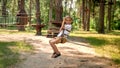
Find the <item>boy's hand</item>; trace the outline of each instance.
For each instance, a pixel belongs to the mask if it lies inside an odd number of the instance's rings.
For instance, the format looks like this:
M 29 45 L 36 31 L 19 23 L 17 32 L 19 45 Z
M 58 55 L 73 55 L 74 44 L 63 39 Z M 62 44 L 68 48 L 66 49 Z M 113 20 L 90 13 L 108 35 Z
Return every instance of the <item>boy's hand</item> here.
M 60 28 L 59 32 L 62 30 L 66 29 L 63 27 L 64 28 Z
M 65 21 L 65 16 L 63 19 L 64 23 Z

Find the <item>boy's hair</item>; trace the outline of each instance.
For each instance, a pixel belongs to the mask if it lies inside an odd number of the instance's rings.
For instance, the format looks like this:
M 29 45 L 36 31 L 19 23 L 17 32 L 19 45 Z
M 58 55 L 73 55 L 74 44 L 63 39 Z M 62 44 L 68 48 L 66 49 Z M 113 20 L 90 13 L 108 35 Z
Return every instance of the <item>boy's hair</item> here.
M 70 18 L 72 22 L 70 23 L 73 24 L 73 20 L 72 17 L 71 17 L 68 15 L 64 17 L 66 21 L 66 18 Z
M 70 18 L 72 21 L 72 18 L 68 15 L 64 17 L 66 18 Z

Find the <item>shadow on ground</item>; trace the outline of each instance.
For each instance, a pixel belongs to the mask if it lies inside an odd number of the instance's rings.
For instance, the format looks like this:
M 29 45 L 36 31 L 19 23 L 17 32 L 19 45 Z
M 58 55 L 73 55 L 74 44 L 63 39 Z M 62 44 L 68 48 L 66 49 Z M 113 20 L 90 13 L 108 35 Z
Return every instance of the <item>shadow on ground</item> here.
M 91 45 L 96 46 L 102 46 L 108 43 L 108 41 L 104 39 L 102 39 L 95 37 L 84 37 L 86 38 L 74 36 L 70 36 L 69 38 L 71 42 L 72 40 L 72 44 L 73 43 L 77 42 L 88 43 Z M 77 44 L 78 43 L 76 43 L 76 44 Z
M 21 68 L 116 68 L 112 63 L 111 64 L 109 59 L 97 57 L 89 54 L 77 52 L 72 51 L 72 48 L 66 48 L 62 48 L 63 51 L 61 56 L 57 58 L 51 58 L 51 55 L 53 54 L 49 53 L 48 53 L 44 51 L 40 50 L 40 53 L 39 54 L 35 54 L 28 57 L 23 63 L 16 67 Z M 69 49 L 69 51 L 67 50 Z M 65 52 L 67 53 L 64 53 Z

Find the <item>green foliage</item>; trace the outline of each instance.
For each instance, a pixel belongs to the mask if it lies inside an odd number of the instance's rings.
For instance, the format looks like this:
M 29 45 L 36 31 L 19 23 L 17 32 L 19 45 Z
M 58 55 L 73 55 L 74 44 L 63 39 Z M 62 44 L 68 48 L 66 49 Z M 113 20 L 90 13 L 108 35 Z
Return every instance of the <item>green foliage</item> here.
M 1 42 L 0 40 L 0 68 L 6 68 L 17 63 L 18 62 L 20 62 L 19 53 L 19 52 L 26 51 L 28 52 L 32 50 L 33 49 L 32 46 L 29 45 L 23 42 Z
M 16 16 L 5 16 L 7 17 L 0 16 L 0 24 L 6 24 L 11 25 L 16 24 Z
M 76 2 L 74 3 L 76 3 L 74 8 L 71 8 L 70 14 L 73 18 L 73 27 L 76 31 L 76 29 L 80 29 L 81 27 L 82 22 L 81 24 L 82 13 L 81 11 L 83 10 L 81 8 L 82 4 L 82 0 L 76 0 Z M 8 16 L 6 18 L 6 22 L 9 23 L 16 23 L 16 18 L 15 18 L 18 12 L 18 0 L 8 0 L 7 3 L 6 7 L 8 14 Z M 98 30 L 99 13 L 99 0 L 91 0 L 93 1 L 91 5 L 91 16 L 90 14 L 91 18 L 90 27 L 92 29 Z M 50 10 L 49 3 L 52 1 L 50 0 L 40 0 L 40 4 L 41 18 L 43 24 L 46 24 L 45 29 L 47 29 L 49 25 L 48 26 L 49 21 L 48 23 L 49 19 L 49 8 Z M 119 9 L 120 5 L 119 6 L 120 2 L 119 0 L 116 0 L 116 5 L 112 5 L 113 9 L 112 10 L 112 18 L 114 17 L 113 21 L 112 22 L 112 29 L 119 30 L 120 30 L 120 7 Z M 32 16 L 31 23 L 34 24 L 36 23 L 36 10 L 35 6 L 36 6 L 35 0 L 25 0 L 25 9 L 29 17 L 30 15 L 30 1 L 32 2 L 31 5 L 31 14 Z M 63 15 L 64 17 L 65 13 L 68 13 L 69 16 L 69 6 L 68 4 L 66 9 L 64 5 L 63 8 Z M 106 19 L 105 20 L 107 21 L 107 14 L 108 16 L 107 12 L 108 14 L 107 8 L 108 10 L 108 5 L 106 5 L 105 8 L 105 14 L 106 18 L 105 16 Z M 2 19 L 0 16 L 0 23 L 1 23 L 5 22 L 5 18 L 2 17 Z M 53 11 L 53 20 L 55 16 L 54 10 L 55 12 L 55 10 L 54 8 Z M 106 21 L 105 24 L 105 30 L 107 27 L 107 23 Z M 0 8 L 0 13 L 2 13 L 2 7 L 1 7 Z M 0 5 L 0 6 L 2 6 L 2 0 L 1 0 Z M 109 3 L 108 2 L 107 0 L 105 4 Z M 67 0 L 67 2 L 71 2 L 68 0 Z M 1 17 L 2 15 L 3 14 L 0 14 Z M 63 0 L 64 3 L 65 0 Z M 66 11 L 64 10 L 67 9 Z
M 114 25 L 113 29 L 116 30 L 120 30 L 120 19 L 115 21 L 114 21 L 113 25 Z
M 72 14 L 74 15 L 70 16 L 73 18 L 72 27 L 73 30 L 77 30 L 81 28 L 81 22 L 79 17 L 78 19 L 75 15 L 75 13 Z

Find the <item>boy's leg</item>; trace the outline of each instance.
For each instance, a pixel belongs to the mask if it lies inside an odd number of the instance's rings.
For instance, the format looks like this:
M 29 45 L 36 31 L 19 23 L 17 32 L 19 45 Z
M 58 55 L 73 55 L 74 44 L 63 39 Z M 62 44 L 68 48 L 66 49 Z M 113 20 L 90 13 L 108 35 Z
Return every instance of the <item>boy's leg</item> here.
M 59 43 L 60 39 L 61 38 L 55 38 L 49 41 L 49 42 L 55 53 L 59 54 L 60 53 L 58 49 L 55 44 L 58 43 Z

